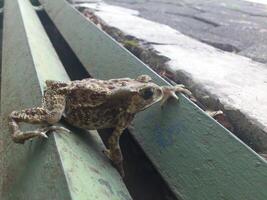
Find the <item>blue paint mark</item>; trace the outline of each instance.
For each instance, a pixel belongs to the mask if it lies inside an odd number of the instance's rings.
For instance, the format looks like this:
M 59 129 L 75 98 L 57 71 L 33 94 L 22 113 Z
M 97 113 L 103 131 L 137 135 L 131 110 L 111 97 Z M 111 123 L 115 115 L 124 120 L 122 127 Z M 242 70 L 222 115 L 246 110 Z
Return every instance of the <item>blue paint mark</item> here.
M 175 139 L 178 134 L 180 134 L 182 129 L 181 124 L 178 122 L 171 124 L 167 123 L 166 125 L 163 124 L 164 122 L 160 123 L 157 123 L 155 126 L 155 138 L 156 142 L 161 148 L 165 149 L 170 146 L 174 144 Z
M 149 129 L 153 129 L 153 139 L 155 143 L 160 149 L 165 150 L 169 147 L 175 144 L 177 139 L 177 135 L 181 134 L 183 129 L 185 129 L 184 124 L 172 118 L 165 115 L 160 113 L 160 112 L 156 114 L 153 112 L 148 112 L 144 114 L 146 114 L 146 118 L 150 119 Z M 145 125 L 144 123 L 143 128 L 148 128 L 146 124 Z

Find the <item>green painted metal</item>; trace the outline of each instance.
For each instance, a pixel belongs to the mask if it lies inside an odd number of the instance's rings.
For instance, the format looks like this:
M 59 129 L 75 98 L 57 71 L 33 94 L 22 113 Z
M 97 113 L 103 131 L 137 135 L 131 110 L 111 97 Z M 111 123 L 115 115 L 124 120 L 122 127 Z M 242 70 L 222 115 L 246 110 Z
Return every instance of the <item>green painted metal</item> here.
M 42 93 L 43 86 L 46 79 L 69 80 L 69 79 L 50 42 L 37 16 L 28 0 L 14 0 L 5 2 L 4 19 L 3 48 L 1 106 L 1 120 L 0 153 L 1 162 L 0 171 L 0 200 L 41 200 L 45 199 L 58 200 L 71 200 L 75 199 L 80 200 L 111 200 L 129 200 L 131 198 L 117 171 L 111 165 L 107 158 L 103 155 L 102 151 L 104 147 L 97 133 L 93 130 L 91 133 L 73 130 L 71 134 L 61 133 L 51 134 L 48 140 L 42 139 L 37 139 L 23 145 L 15 144 L 11 139 L 7 124 L 7 116 L 13 110 L 18 110 L 39 105 Z M 24 129 L 31 129 L 37 128 L 26 124 Z
M 158 106 L 154 106 L 138 115 L 135 120 L 135 129 L 133 133 L 134 136 L 177 197 L 184 200 L 249 200 L 255 199 L 260 200 L 267 200 L 267 166 L 265 161 L 233 135 L 199 109 L 183 96 L 181 96 L 179 103 L 173 101 L 162 109 Z M 64 0 L 41 0 L 46 11 L 68 43 L 92 76 L 103 79 L 122 77 L 136 77 L 140 74 L 150 74 L 158 84 L 167 84 L 151 70 L 94 25 L 88 21 L 77 11 Z

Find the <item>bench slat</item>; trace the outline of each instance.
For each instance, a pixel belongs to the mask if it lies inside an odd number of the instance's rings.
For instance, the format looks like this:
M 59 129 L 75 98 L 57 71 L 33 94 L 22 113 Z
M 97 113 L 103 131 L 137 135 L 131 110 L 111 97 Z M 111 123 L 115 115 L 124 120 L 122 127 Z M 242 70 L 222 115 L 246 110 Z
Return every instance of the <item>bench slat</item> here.
M 0 199 L 6 200 L 51 199 L 65 200 L 72 199 L 87 200 L 104 199 L 102 200 L 117 199 L 131 199 L 131 198 L 119 174 L 104 155 L 101 151 L 105 148 L 96 131 L 90 133 L 73 130 L 72 134 L 60 133 L 51 134 L 48 140 L 42 139 L 37 139 L 31 142 L 27 142 L 23 145 L 14 144 L 11 140 L 10 134 L 7 125 L 7 117 L 10 112 L 14 110 L 19 110 L 35 106 L 40 104 L 45 79 L 68 80 L 69 79 L 50 42 L 36 14 L 28 0 L 14 0 L 5 2 L 4 14 L 3 55 L 2 69 L 1 114 L 2 119 L 0 145 L 1 145 L 0 158 L 1 156 L 0 181 Z M 37 127 L 27 125 L 23 128 L 30 130 Z

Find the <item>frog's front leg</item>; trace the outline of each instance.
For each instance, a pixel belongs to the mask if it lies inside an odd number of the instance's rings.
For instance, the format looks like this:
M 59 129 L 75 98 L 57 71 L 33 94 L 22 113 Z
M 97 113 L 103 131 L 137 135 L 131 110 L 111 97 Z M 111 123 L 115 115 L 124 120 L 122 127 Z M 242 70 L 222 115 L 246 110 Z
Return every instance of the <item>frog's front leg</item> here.
M 173 97 L 174 98 L 178 100 L 178 96 L 175 94 L 176 92 L 181 93 L 183 93 L 189 96 L 189 97 L 193 97 L 191 91 L 187 90 L 184 85 L 180 84 L 177 85 L 173 86 L 162 86 L 163 96 L 161 100 L 161 106 L 163 106 L 169 98 Z
M 109 159 L 112 160 L 113 164 L 116 166 L 122 177 L 124 177 L 125 176 L 123 166 L 123 158 L 119 144 L 119 140 L 122 133 L 125 128 L 116 127 L 113 132 L 109 139 L 108 140 L 108 147 L 109 149 L 104 151 L 104 152 Z

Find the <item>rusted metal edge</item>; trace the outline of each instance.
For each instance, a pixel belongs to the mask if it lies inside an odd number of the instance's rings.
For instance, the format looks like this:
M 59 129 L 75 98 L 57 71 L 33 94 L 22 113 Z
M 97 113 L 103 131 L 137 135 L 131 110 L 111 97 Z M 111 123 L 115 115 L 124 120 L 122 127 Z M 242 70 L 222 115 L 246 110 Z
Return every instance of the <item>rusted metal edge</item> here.
M 1 161 L 1 167 L 0 174 L 1 184 L 0 193 L 3 200 L 12 200 L 17 199 L 21 200 L 36 199 L 77 199 L 81 200 L 86 199 L 131 199 L 131 198 L 117 171 L 111 166 L 108 160 L 102 153 L 104 146 L 97 133 L 93 131 L 89 135 L 88 133 L 75 130 L 71 134 L 61 133 L 55 133 L 50 136 L 48 140 L 38 139 L 23 145 L 14 144 L 11 139 L 7 124 L 7 116 L 13 110 L 18 110 L 39 105 L 41 98 L 45 80 L 50 79 L 67 81 L 69 79 L 50 42 L 36 14 L 29 1 L 24 0 L 5 1 L 4 24 L 4 33 L 2 70 L 1 113 L 1 149 L 0 153 Z M 32 129 L 36 127 L 27 125 L 24 129 Z
M 177 198 L 186 200 L 227 199 L 237 199 L 248 200 L 252 199 L 263 200 L 267 199 L 267 192 L 265 188 L 267 181 L 267 165 L 265 161 L 241 141 L 194 105 L 183 96 L 181 96 L 179 103 L 172 102 L 163 109 L 155 106 L 141 113 L 136 117 L 133 135 L 177 197 Z M 150 69 L 93 24 L 85 19 L 82 15 L 64 0 L 41 0 L 44 8 L 67 42 L 91 75 L 97 78 L 104 79 L 123 77 L 136 77 L 140 74 L 147 74 L 151 76 L 155 82 L 160 84 L 168 84 Z M 74 24 L 70 28 L 69 24 Z

